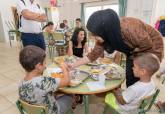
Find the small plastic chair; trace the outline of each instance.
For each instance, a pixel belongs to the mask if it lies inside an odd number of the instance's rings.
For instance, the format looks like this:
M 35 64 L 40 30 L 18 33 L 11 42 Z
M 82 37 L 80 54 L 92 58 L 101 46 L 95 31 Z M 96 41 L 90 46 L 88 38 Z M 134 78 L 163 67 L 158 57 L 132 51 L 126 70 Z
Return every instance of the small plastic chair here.
M 20 113 L 21 114 L 48 114 L 48 107 L 47 106 L 35 105 L 30 104 L 20 99 L 19 98 L 16 102 L 17 108 L 19 109 Z M 74 114 L 71 108 L 67 113 L 68 114 Z
M 33 105 L 21 100 L 22 99 L 20 99 L 16 101 L 16 104 L 21 114 L 48 114 L 48 107 L 47 106 L 43 106 Z
M 55 45 L 55 41 L 52 34 L 51 33 L 43 32 L 44 37 L 45 41 L 45 44 L 48 49 L 49 53 L 50 60 L 51 59 L 52 59 L 54 55 L 55 47 L 56 49 Z M 53 42 L 54 40 L 54 44 Z M 51 43 L 52 41 L 52 45 Z
M 155 93 L 150 96 L 147 97 L 143 99 L 139 108 L 139 110 L 140 110 L 138 114 L 146 114 L 146 112 L 148 112 L 150 110 L 154 103 L 160 91 L 159 89 L 156 89 Z
M 139 105 L 139 110 L 138 114 L 146 114 L 146 112 L 148 112 L 150 110 L 154 103 L 160 91 L 159 89 L 156 89 L 154 94 L 151 95 L 144 98 L 141 102 L 140 107 Z M 108 105 L 106 103 L 106 106 L 105 106 L 103 114 L 107 114 L 107 112 L 111 112 L 113 114 L 121 114 L 119 112 Z

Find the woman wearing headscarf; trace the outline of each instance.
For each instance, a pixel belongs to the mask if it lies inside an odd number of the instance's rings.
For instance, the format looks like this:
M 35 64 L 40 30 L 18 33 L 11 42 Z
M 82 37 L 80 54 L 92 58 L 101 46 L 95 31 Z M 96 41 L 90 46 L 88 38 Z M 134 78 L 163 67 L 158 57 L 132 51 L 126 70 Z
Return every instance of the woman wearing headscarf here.
M 96 42 L 95 46 L 92 52 L 90 53 L 85 57 L 80 60 L 79 60 L 74 63 L 69 65 L 70 69 L 96 60 L 101 54 L 104 50 L 110 53 L 114 52 L 114 50 L 116 50 L 123 53 L 127 55 L 126 64 L 126 83 L 127 87 L 133 84 L 139 80 L 139 79 L 134 77 L 133 71 L 132 66 L 133 68 L 133 61 L 134 55 L 142 53 L 146 53 L 149 52 L 155 54 L 159 59 L 161 61 L 163 57 L 163 42 L 161 34 L 159 32 L 149 25 L 144 23 L 140 20 L 135 18 L 129 17 L 124 17 L 119 20 L 119 18 L 115 11 L 114 12 L 112 9 L 102 10 L 96 12 L 91 15 L 87 23 L 87 29 L 92 33 L 95 38 Z

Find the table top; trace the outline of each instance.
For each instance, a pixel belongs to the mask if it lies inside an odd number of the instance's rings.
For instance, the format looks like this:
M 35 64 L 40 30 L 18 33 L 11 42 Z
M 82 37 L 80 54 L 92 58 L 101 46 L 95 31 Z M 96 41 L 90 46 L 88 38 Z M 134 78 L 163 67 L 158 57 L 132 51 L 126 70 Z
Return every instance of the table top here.
M 90 82 L 96 81 L 94 80 L 90 77 L 89 77 L 85 80 L 79 85 L 74 87 L 68 87 L 60 88 L 59 90 L 65 93 L 70 94 L 94 94 L 106 92 L 114 89 L 115 88 L 119 87 L 124 81 L 125 79 L 125 72 L 123 68 L 116 64 L 112 63 L 117 68 L 121 74 L 122 78 L 121 79 L 117 79 L 105 80 L 105 88 L 103 89 L 95 90 L 91 90 L 87 87 L 87 83 Z M 90 65 L 83 65 L 75 69 L 79 69 L 84 71 L 89 72 L 91 67 Z M 52 64 L 51 64 L 46 68 L 54 68 L 58 67 L 58 65 L 54 63 Z M 109 66 L 108 68 L 110 68 Z

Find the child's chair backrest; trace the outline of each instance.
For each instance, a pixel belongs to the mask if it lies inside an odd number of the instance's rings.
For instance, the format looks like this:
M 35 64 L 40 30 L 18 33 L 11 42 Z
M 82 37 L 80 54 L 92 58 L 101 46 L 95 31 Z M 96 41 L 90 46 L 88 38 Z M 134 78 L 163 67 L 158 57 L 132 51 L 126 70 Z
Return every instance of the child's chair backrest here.
M 21 100 L 20 98 L 16 103 L 17 106 L 21 114 L 25 114 L 24 112 L 26 112 L 26 114 L 43 114 L 48 114 L 48 107 L 46 106 L 33 105 Z
M 61 32 L 53 32 L 52 35 L 53 33 L 53 38 L 56 40 L 64 40 L 64 34 Z
M 140 109 L 139 114 L 144 114 L 150 110 L 154 103 L 160 91 L 159 89 L 156 89 L 154 93 L 151 95 L 143 99 L 139 108 Z

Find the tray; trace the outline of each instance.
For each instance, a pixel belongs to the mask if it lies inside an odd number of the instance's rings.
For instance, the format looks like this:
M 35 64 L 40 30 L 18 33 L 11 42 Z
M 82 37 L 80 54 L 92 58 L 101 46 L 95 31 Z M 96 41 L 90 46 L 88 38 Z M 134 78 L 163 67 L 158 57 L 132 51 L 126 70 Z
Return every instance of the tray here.
M 120 73 L 118 68 L 114 65 L 110 66 L 108 67 L 110 68 L 107 68 L 108 66 L 105 68 L 101 68 L 101 72 L 99 73 L 92 73 L 92 71 L 90 77 L 95 80 L 96 80 L 100 79 L 98 77 L 101 75 L 105 75 L 107 80 L 117 80 L 122 78 L 122 74 Z
M 75 69 L 71 71 L 70 72 L 71 81 L 70 86 L 78 86 L 80 84 L 91 75 L 87 72 L 76 69 Z
M 78 59 L 78 57 L 72 56 L 68 57 L 70 56 L 59 56 L 61 57 L 56 57 L 55 56 L 54 61 L 56 64 L 60 64 L 65 62 L 66 63 L 72 63 Z

